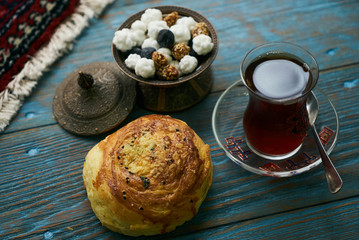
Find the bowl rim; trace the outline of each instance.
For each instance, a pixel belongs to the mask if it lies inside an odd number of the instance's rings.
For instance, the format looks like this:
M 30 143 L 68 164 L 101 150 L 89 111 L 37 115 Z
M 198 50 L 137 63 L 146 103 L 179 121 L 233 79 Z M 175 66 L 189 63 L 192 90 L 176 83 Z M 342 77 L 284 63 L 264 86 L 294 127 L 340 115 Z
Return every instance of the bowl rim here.
M 115 62 L 123 73 L 124 73 L 129 77 L 143 84 L 161 87 L 171 86 L 171 87 L 185 82 L 190 80 L 196 77 L 205 71 L 211 65 L 215 58 L 217 54 L 218 50 L 218 38 L 217 33 L 214 27 L 208 19 L 199 13 L 191 9 L 179 6 L 169 5 L 161 5 L 159 6 L 155 6 L 144 9 L 133 14 L 124 21 L 116 30 L 116 31 L 120 30 L 124 28 L 129 28 L 135 20 L 139 20 L 142 14 L 148 9 L 156 9 L 161 10 L 162 14 L 167 14 L 172 12 L 177 11 L 180 16 L 188 17 L 192 17 L 197 22 L 205 22 L 209 30 L 214 46 L 211 52 L 207 55 L 205 60 L 196 68 L 194 72 L 183 76 L 175 80 L 165 81 L 167 80 L 160 80 L 156 78 L 144 78 L 135 74 L 134 72 L 125 65 L 123 57 L 121 51 L 117 49 L 115 45 L 111 41 L 112 50 L 112 54 Z

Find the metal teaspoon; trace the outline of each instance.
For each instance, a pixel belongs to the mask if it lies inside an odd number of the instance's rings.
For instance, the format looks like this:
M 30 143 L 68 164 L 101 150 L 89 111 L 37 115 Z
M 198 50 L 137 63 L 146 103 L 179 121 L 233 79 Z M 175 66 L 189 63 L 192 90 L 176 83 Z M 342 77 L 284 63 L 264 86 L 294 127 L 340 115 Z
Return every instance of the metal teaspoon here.
M 332 162 L 326 152 L 323 146 L 319 137 L 314 123 L 318 115 L 319 110 L 319 106 L 318 101 L 316 97 L 313 93 L 310 93 L 307 100 L 306 106 L 308 114 L 309 122 L 310 125 L 312 129 L 316 144 L 318 148 L 321 157 L 327 180 L 329 189 L 331 193 L 335 193 L 339 191 L 341 188 L 343 183 L 341 178 L 334 166 Z

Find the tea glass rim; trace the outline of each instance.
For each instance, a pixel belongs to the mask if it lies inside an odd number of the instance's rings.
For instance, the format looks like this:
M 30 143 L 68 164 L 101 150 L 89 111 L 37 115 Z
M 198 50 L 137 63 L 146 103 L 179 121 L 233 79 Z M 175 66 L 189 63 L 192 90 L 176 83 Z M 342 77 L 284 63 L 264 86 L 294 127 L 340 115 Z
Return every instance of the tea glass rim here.
M 250 93 L 254 94 L 255 96 L 265 100 L 265 101 L 278 104 L 289 103 L 295 102 L 306 97 L 313 90 L 317 83 L 319 78 L 319 67 L 317 62 L 313 55 L 307 50 L 304 48 L 296 44 L 290 42 L 280 41 L 275 41 L 273 42 L 268 42 L 257 46 L 248 51 L 241 62 L 240 67 L 240 76 L 242 81 L 244 85 Z M 302 51 L 309 56 L 309 57 L 313 62 L 314 63 L 313 67 L 317 70 L 313 76 L 313 82 L 312 86 L 304 91 L 300 96 L 293 98 L 294 97 L 278 98 L 271 98 L 261 94 L 259 94 L 250 88 L 245 80 L 244 75 L 246 69 L 244 69 L 244 64 L 250 54 L 259 49 L 268 46 L 277 46 L 284 45 L 296 48 Z M 292 54 L 295 55 L 296 57 L 296 54 Z

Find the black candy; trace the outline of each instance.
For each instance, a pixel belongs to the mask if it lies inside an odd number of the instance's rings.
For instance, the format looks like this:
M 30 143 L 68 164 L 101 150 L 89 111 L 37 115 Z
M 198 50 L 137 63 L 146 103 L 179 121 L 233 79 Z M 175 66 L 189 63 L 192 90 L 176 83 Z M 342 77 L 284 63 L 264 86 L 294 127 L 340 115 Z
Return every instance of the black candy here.
M 165 29 L 161 29 L 159 33 L 157 39 L 157 41 L 160 46 L 161 47 L 166 48 L 170 48 L 174 45 L 175 37 L 173 33 L 169 30 Z
M 152 59 L 152 53 L 156 51 L 156 49 L 152 47 L 145 47 L 147 48 L 143 48 L 140 55 L 143 58 Z
M 133 47 L 129 52 L 129 54 L 136 54 L 141 55 L 142 49 L 138 47 Z

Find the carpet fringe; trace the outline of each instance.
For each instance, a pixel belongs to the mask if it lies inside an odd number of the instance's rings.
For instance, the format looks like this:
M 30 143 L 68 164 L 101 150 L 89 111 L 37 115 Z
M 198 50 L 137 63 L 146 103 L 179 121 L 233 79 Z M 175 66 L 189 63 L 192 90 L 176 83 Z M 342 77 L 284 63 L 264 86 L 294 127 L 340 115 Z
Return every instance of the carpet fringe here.
M 31 91 L 36 85 L 43 72 L 48 71 L 48 67 L 56 61 L 61 56 L 72 49 L 75 38 L 79 36 L 83 29 L 88 26 L 88 23 L 91 18 L 99 16 L 105 7 L 115 0 L 81 0 L 79 5 L 71 16 L 58 26 L 49 42 L 38 51 L 32 58 L 28 60 L 24 67 L 13 79 L 7 86 L 5 90 L 0 93 L 0 133 L 5 130 L 6 127 L 18 111 L 22 104 L 25 97 L 30 95 Z

